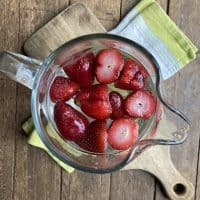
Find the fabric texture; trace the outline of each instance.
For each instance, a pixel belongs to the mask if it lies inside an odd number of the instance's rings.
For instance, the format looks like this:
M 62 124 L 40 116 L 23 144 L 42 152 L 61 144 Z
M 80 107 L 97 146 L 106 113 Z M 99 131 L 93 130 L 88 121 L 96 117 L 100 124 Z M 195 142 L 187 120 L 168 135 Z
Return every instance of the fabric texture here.
M 116 28 L 109 33 L 120 35 L 124 37 L 128 38 L 138 43 L 149 51 L 154 57 L 157 61 L 161 69 L 161 73 L 164 80 L 169 78 L 186 65 L 191 61 L 196 58 L 197 48 L 190 40 L 177 26 L 170 18 L 155 0 L 143 0 L 138 3 L 125 17 Z

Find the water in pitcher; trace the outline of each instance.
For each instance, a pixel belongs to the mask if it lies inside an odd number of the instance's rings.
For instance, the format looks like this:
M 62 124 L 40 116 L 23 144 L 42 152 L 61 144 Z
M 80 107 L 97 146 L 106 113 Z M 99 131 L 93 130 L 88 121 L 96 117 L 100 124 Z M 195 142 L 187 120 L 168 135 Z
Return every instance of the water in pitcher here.
M 54 119 L 54 111 L 55 103 L 51 100 L 50 95 L 50 88 L 52 87 L 49 87 L 48 95 L 46 97 L 47 114 L 50 121 L 54 128 L 65 141 L 71 145 L 76 148 L 81 149 L 81 147 L 80 146 L 76 144 L 76 142 L 68 140 L 67 139 L 63 137 L 62 133 L 60 133 Z M 147 119 L 135 117 L 131 118 L 138 123 L 139 127 L 139 133 L 138 137 L 141 137 L 145 131 L 145 127 L 149 127 L 150 124 L 154 121 L 155 115 L 153 114 L 152 116 Z M 73 96 L 73 97 L 66 101 L 65 103 L 70 105 L 71 106 L 76 110 L 86 117 L 91 123 L 95 119 L 89 116 L 81 109 L 80 105 L 77 105 L 75 100 L 75 96 Z M 114 83 L 110 83 L 112 84 L 107 84 L 109 91 L 110 92 L 114 91 L 119 93 L 125 99 L 129 94 L 133 92 L 134 91 L 123 89 L 117 88 Z M 59 76 L 70 78 L 65 72 L 61 66 L 57 66 L 56 70 L 54 71 L 52 80 L 50 84 L 52 84 L 55 78 Z M 155 91 L 154 85 L 149 75 L 148 74 L 148 78 L 145 81 L 145 85 L 143 89 L 143 90 L 147 90 L 153 93 L 154 95 Z M 124 52 L 120 51 L 125 61 L 128 58 L 133 60 L 139 63 L 139 61 L 134 58 L 130 55 Z M 120 150 L 117 149 L 113 149 L 111 145 L 107 144 L 106 153 L 112 153 Z M 107 128 L 111 126 L 111 124 L 113 120 L 109 118 L 106 121 L 106 126 Z M 102 50 L 100 49 L 94 49 L 89 51 L 96 55 Z M 76 57 L 77 56 L 73 57 L 68 61 L 70 65 L 73 61 L 74 63 L 78 60 L 76 60 Z M 97 81 L 96 77 L 93 84 L 93 85 L 97 84 L 101 84 Z M 65 67 L 67 64 L 67 62 L 65 62 Z M 146 73 L 148 72 L 145 69 Z M 84 149 L 81 150 L 85 151 Z

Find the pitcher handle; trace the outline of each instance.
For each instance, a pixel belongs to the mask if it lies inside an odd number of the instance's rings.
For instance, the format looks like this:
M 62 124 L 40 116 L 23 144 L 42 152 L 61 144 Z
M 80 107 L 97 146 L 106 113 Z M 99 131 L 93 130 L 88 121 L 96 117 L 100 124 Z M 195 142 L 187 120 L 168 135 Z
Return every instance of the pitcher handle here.
M 42 63 L 41 61 L 19 54 L 7 51 L 1 51 L 0 54 L 0 71 L 4 73 L 10 78 L 15 81 L 29 88 L 30 89 L 32 89 L 35 77 L 35 75 Z

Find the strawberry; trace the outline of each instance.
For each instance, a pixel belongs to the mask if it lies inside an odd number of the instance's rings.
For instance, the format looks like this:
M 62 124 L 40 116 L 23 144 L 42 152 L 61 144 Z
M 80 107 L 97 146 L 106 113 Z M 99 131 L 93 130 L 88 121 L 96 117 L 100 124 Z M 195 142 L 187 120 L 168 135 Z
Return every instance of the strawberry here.
M 96 119 L 102 120 L 108 118 L 112 112 L 111 107 L 109 100 L 109 91 L 107 85 L 100 85 L 98 84 L 83 90 L 79 92 L 76 96 L 75 102 L 79 105 L 80 103 L 80 106 L 83 112 L 85 112 L 87 115 Z
M 82 148 L 86 150 L 91 152 L 102 153 L 106 151 L 107 143 L 107 138 L 106 125 L 106 121 L 98 121 L 96 120 L 92 122 L 87 129 L 85 134 L 81 137 L 76 140 L 75 142 Z
M 98 53 L 96 57 L 95 70 L 96 77 L 99 82 L 103 84 L 106 84 L 114 82 L 118 77 L 121 70 L 122 70 L 124 62 L 122 55 L 118 50 L 113 48 L 114 49 L 106 49 L 102 50 Z
M 113 119 L 121 117 L 124 115 L 123 106 L 122 108 L 123 102 L 124 101 L 122 96 L 117 92 L 113 92 L 115 91 L 111 92 L 109 95 L 109 98 L 112 109 L 112 113 L 110 117 Z
M 70 140 L 74 140 L 78 138 L 83 135 L 84 135 L 86 129 L 89 124 L 89 123 L 88 119 L 79 112 L 69 105 L 64 103 L 65 102 L 59 101 L 61 102 L 57 102 L 54 108 L 54 119 L 58 129 L 61 134 L 65 139 Z
M 140 71 L 136 73 L 134 77 L 130 82 L 130 88 L 135 89 L 139 89 L 144 88 L 144 84 L 145 86 L 144 82 L 144 78 L 141 72 Z
M 112 147 L 113 148 L 119 150 L 125 150 L 131 147 L 135 142 L 137 138 L 138 134 L 138 125 L 136 122 L 129 118 L 120 118 L 115 120 L 114 120 L 111 125 L 111 126 L 108 131 L 108 142 Z
M 79 85 L 75 82 L 71 80 L 70 79 L 65 77 L 57 76 L 54 80 L 51 86 L 50 91 L 50 97 L 53 102 L 62 101 L 66 101 L 70 99 L 76 92 L 79 88 Z
M 99 119 L 100 120 L 109 118 L 109 117 L 111 113 L 111 107 L 109 103 L 110 102 L 105 101 L 101 101 L 102 100 L 98 101 L 90 101 L 84 102 L 81 106 L 82 111 L 88 115 L 89 116 L 95 119 Z
M 144 88 L 145 84 L 145 79 L 146 79 L 148 75 L 146 71 L 142 65 L 134 60 L 128 58 L 125 62 L 124 67 L 118 79 L 115 83 L 115 86 L 122 89 L 135 90 Z
M 94 79 L 94 69 L 95 57 L 93 53 L 88 53 L 82 57 L 80 55 L 78 58 L 74 58 L 74 62 L 67 62 L 63 64 L 62 65 L 63 69 L 68 76 L 74 81 L 80 84 L 80 86 L 84 88 L 92 86 Z
M 139 90 L 134 93 L 130 94 L 126 99 L 124 104 L 124 108 L 128 114 L 130 116 L 135 117 L 148 118 L 153 114 L 155 113 L 156 105 L 156 101 L 153 95 L 150 91 L 140 90 Z

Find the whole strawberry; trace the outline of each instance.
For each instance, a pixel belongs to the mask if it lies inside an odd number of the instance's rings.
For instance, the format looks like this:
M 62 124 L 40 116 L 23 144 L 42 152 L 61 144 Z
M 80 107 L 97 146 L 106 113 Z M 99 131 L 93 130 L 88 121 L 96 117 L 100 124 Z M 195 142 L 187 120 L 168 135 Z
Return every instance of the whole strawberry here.
M 50 91 L 50 97 L 53 102 L 62 101 L 66 101 L 70 99 L 76 92 L 80 87 L 78 86 L 80 85 L 70 79 L 65 77 L 59 76 L 57 76 L 54 80 L 51 86 Z
M 82 90 L 78 93 L 77 94 L 75 99 L 76 103 L 76 104 L 80 105 L 81 108 L 83 112 L 84 112 L 89 116 L 93 118 L 101 120 L 106 119 L 109 117 L 112 111 L 112 110 L 109 99 L 109 92 L 108 87 L 107 85 L 103 85 L 97 84 L 98 85 L 93 85 L 93 86 L 84 90 Z
M 79 112 L 69 105 L 61 101 L 55 104 L 54 111 L 54 119 L 58 129 L 61 134 L 65 139 L 70 140 L 75 140 L 84 134 L 89 124 L 89 122 L 87 118 Z
M 113 91 L 111 92 L 110 92 L 109 96 L 110 102 L 112 109 L 112 113 L 110 117 L 113 119 L 120 118 L 118 117 L 123 117 L 125 114 L 123 108 L 123 103 L 124 99 L 123 98 L 118 92 Z
M 135 90 L 144 88 L 145 84 L 145 79 L 146 79 L 148 75 L 146 71 L 142 65 L 134 60 L 128 58 L 125 62 L 123 69 L 118 79 L 116 80 L 115 85 L 117 87 L 123 89 L 131 90 Z
M 87 129 L 85 134 L 81 137 L 76 140 L 76 143 L 82 148 L 88 151 L 92 152 L 101 153 L 105 152 L 107 145 L 107 138 L 106 125 L 106 121 L 104 120 L 99 120 L 101 121 L 96 120 L 92 122 Z
M 89 53 L 83 56 L 79 56 L 77 60 L 77 58 L 74 59 L 74 61 L 71 61 L 62 65 L 63 69 L 68 76 L 74 81 L 80 84 L 81 87 L 86 88 L 92 86 L 94 79 L 94 69 L 95 57 L 93 53 Z

